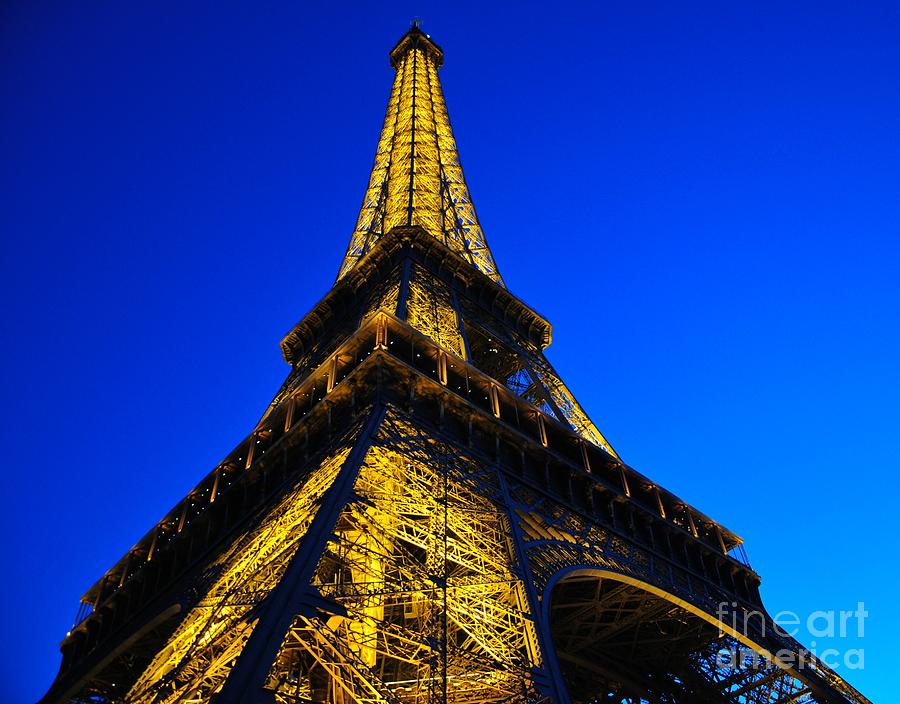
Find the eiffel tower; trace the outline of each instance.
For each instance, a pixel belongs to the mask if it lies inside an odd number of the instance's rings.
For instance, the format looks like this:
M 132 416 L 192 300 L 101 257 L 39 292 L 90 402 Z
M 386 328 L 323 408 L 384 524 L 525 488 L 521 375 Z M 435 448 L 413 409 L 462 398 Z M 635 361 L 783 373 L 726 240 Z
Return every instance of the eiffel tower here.
M 62 643 L 62 668 L 42 702 L 357 704 L 598 702 L 863 703 L 866 699 L 775 625 L 760 601 L 758 576 L 746 561 L 740 537 L 623 462 L 545 358 L 552 326 L 506 289 L 471 201 L 437 75 L 445 56 L 415 24 L 389 53 L 395 77 L 364 201 L 334 287 L 280 342 L 290 373 L 255 429 L 84 594 L 76 624 Z

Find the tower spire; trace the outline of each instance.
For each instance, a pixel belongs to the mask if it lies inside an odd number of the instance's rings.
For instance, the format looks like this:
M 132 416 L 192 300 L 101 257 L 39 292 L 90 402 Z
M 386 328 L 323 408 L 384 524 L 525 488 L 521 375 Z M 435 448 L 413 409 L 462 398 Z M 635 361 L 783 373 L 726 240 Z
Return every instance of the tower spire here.
M 390 63 L 396 72 L 369 182 L 356 225 L 338 275 L 340 280 L 392 227 L 417 225 L 463 257 L 474 267 L 502 286 L 504 286 L 475 211 L 463 173 L 438 74 L 444 58 L 443 50 L 420 29 L 418 20 L 390 51 Z

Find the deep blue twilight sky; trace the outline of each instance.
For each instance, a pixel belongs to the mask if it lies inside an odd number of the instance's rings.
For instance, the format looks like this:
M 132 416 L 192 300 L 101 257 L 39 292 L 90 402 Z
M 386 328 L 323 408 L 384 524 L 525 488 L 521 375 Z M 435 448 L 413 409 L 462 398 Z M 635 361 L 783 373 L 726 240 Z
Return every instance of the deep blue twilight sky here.
M 331 286 L 361 202 L 392 76 L 386 54 L 416 14 L 447 53 L 442 78 L 469 185 L 495 257 L 510 288 L 556 325 L 549 357 L 625 460 L 745 537 L 770 612 L 867 608 L 864 638 L 799 637 L 819 651 L 836 646 L 838 670 L 876 702 L 891 700 L 896 640 L 898 458 L 900 311 L 900 4 L 888 3 L 600 3 L 577 5 L 400 2 L 385 4 L 215 3 L 8 2 L 0 9 L 0 149 L 3 329 L 3 637 L 0 641 L 0 700 L 32 702 L 47 689 L 58 667 L 58 643 L 72 622 L 79 595 L 250 430 L 287 372 L 277 342 Z M 843 652 L 864 647 L 864 670 L 847 670 Z

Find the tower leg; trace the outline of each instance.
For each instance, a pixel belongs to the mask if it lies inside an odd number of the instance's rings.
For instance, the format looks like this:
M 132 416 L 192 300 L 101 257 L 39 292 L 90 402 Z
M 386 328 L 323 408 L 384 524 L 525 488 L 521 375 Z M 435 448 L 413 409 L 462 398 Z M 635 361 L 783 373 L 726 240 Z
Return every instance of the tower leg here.
M 522 532 L 514 512 L 514 507 L 507 480 L 502 472 L 498 472 L 498 478 L 505 506 L 507 506 L 510 533 L 510 537 L 515 553 L 516 563 L 520 565 L 521 577 L 528 602 L 528 609 L 534 618 L 534 636 L 541 654 L 542 670 L 535 672 L 535 683 L 552 702 L 560 704 L 571 704 L 568 696 L 554 651 L 549 626 L 542 616 L 543 612 L 524 546 Z
M 261 617 L 236 662 L 229 677 L 216 699 L 217 704 L 270 702 L 274 699 L 262 689 L 270 666 L 296 614 L 303 610 L 307 589 L 317 564 L 317 559 L 332 533 L 334 525 L 350 491 L 371 440 L 385 414 L 383 405 L 376 405 L 311 525 L 307 534 L 301 542 L 283 578 L 266 599 Z

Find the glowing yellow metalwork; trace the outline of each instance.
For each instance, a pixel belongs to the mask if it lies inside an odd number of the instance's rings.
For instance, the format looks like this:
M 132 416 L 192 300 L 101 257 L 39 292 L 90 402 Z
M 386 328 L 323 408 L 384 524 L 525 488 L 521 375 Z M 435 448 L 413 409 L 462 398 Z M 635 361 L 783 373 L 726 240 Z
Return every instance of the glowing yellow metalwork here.
M 124 698 L 130 704 L 167 704 L 178 701 L 208 701 L 221 687 L 228 676 L 234 659 L 240 654 L 256 623 L 250 611 L 277 584 L 316 513 L 318 501 L 332 483 L 349 451 L 344 449 L 327 460 L 299 487 L 288 494 L 256 529 L 241 536 L 216 562 L 211 571 L 223 570 L 205 596 L 188 614 L 164 647 L 156 656 Z
M 400 280 L 395 280 L 382 289 L 375 292 L 372 296 L 365 312 L 360 320 L 365 321 L 378 310 L 383 310 L 393 315 L 396 313 L 400 288 Z
M 535 365 L 534 370 L 540 381 L 553 403 L 565 417 L 561 419 L 569 423 L 573 429 L 586 439 L 603 448 L 613 456 L 618 457 L 616 453 L 550 365 L 543 357 L 542 353 L 538 352 L 543 362 Z
M 531 684 L 531 671 L 542 663 L 522 581 L 517 576 L 509 540 L 508 518 L 473 483 L 480 469 L 405 421 L 393 418 L 390 429 L 367 454 L 354 488 L 355 499 L 345 506 L 335 530 L 335 538 L 319 564 L 314 582 L 320 594 L 335 605 L 331 614 L 297 617 L 268 676 L 267 687 L 284 704 L 306 697 L 314 701 L 347 703 L 380 702 L 533 702 L 539 699 Z
M 407 304 L 407 323 L 429 337 L 442 347 L 465 360 L 466 355 L 457 314 L 452 302 L 450 289 L 445 283 L 416 267 L 409 285 L 409 292 Z
M 499 284 L 503 283 L 477 217 L 462 170 L 439 79 L 437 74 L 443 54 L 418 28 L 407 34 L 392 59 L 396 73 L 370 179 L 355 229 L 338 275 L 339 280 L 369 251 L 382 236 L 398 225 L 418 225 L 449 247 L 458 252 L 477 269 Z

